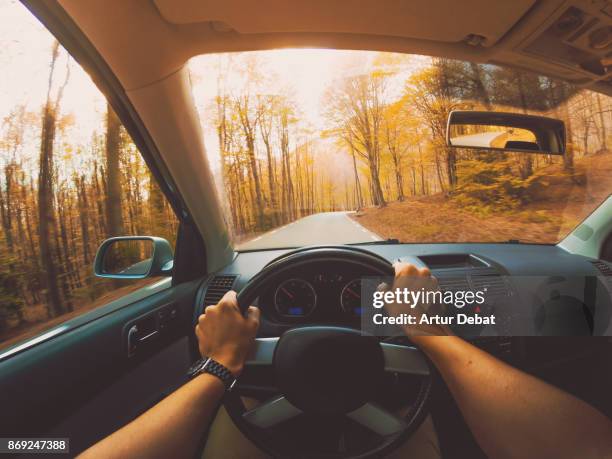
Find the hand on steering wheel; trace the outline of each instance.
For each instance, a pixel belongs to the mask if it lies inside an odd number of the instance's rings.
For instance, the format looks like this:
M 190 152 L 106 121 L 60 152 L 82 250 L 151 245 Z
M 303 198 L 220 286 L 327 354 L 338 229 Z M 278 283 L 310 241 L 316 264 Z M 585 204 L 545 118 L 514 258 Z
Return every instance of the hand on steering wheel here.
M 217 305 L 207 306 L 198 319 L 198 323 L 195 329 L 199 350 L 202 357 L 210 357 L 223 365 L 237 377 L 242 371 L 245 361 L 253 346 L 253 342 L 259 328 L 260 310 L 256 307 L 250 306 L 245 317 L 239 309 L 236 291 L 228 291 Z
M 406 324 L 401 327 L 403 331 L 408 337 L 422 336 L 443 336 L 453 334 L 449 327 L 442 325 L 422 323 L 420 319 L 423 315 L 439 315 L 444 313 L 444 305 L 440 304 L 427 304 L 426 302 L 420 301 L 419 303 L 410 305 L 396 302 L 385 303 L 385 308 L 390 316 L 399 316 L 405 313 L 412 315 L 416 317 L 416 325 L 410 325 Z M 398 262 L 393 265 L 395 272 L 395 276 L 392 288 L 383 283 L 379 286 L 379 290 L 384 291 L 400 291 L 405 290 L 415 292 L 434 292 L 439 291 L 439 287 L 437 279 L 431 275 L 430 270 L 425 267 L 420 269 L 409 263 Z

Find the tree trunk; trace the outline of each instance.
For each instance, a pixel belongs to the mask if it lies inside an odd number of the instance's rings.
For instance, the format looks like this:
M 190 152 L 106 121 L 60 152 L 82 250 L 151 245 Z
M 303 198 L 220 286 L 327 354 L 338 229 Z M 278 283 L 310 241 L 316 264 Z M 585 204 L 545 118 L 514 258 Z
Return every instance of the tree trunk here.
M 603 111 L 601 99 L 601 95 L 597 92 L 596 97 L 598 107 L 599 117 L 601 128 L 600 130 L 601 134 L 601 141 L 600 150 L 607 150 L 607 137 L 606 139 L 607 134 L 606 130 L 605 121 L 603 114 Z
M 528 154 L 523 154 L 519 156 L 520 165 L 520 174 L 522 179 L 526 179 L 530 177 L 533 173 L 533 164 L 532 155 Z M 518 71 L 514 71 L 517 79 L 519 94 L 522 110 L 524 114 L 528 114 L 528 106 L 522 73 Z
M 424 164 L 423 160 L 422 149 L 420 141 L 418 143 L 419 158 L 420 166 L 421 192 L 422 196 L 426 195 L 425 179 L 424 174 Z
M 401 202 L 404 200 L 403 181 L 401 170 L 401 165 L 399 159 L 399 153 L 395 152 L 395 154 L 392 154 L 392 157 L 394 165 L 395 178 L 397 190 L 397 200 Z
M 107 222 L 106 233 L 108 237 L 113 237 L 123 235 L 124 231 L 122 213 L 122 198 L 120 176 L 120 122 L 111 106 L 107 103 L 106 130 L 106 174 L 107 178 L 106 182 L 107 186 L 106 203 L 106 220 Z
M 267 137 L 263 137 L 266 150 L 268 184 L 270 196 L 270 206 L 272 210 L 272 222 L 274 226 L 278 225 L 278 203 L 276 193 L 276 186 L 275 177 L 274 162 L 272 154 L 272 149 L 270 143 L 270 139 Z
M 5 238 L 8 249 L 11 254 L 13 253 L 13 248 L 12 215 L 12 187 L 14 167 L 12 163 L 10 163 L 5 166 L 5 190 L 4 194 L 0 191 L 0 217 L 2 221 L 2 226 L 5 234 Z
M 46 290 L 49 317 L 55 317 L 61 315 L 64 311 L 57 282 L 57 269 L 53 256 L 53 249 L 51 235 L 51 230 L 54 225 L 53 190 L 53 152 L 55 136 L 57 104 L 54 104 L 51 98 L 51 90 L 55 65 L 59 52 L 59 45 L 56 41 L 53 47 L 48 86 L 47 99 L 43 109 L 42 120 L 38 192 L 39 236 L 40 257 L 43 274 L 42 284 Z
M 456 154 L 456 149 L 449 147 L 445 147 L 446 159 L 447 170 L 449 189 L 453 190 L 457 183 L 457 177 Z
M 478 97 L 483 104 L 486 110 L 492 110 L 492 105 L 487 91 L 482 78 L 482 72 L 479 64 L 471 62 L 470 65 L 471 70 L 476 92 Z
M 364 205 L 360 182 L 356 163 L 355 151 L 351 146 L 351 151 L 353 166 L 354 178 L 355 182 L 356 198 L 357 210 L 362 209 Z
M 373 160 L 369 162 L 370 169 L 373 200 L 375 206 L 382 207 L 386 206 L 386 202 L 385 200 L 380 182 L 379 171 L 377 166 Z

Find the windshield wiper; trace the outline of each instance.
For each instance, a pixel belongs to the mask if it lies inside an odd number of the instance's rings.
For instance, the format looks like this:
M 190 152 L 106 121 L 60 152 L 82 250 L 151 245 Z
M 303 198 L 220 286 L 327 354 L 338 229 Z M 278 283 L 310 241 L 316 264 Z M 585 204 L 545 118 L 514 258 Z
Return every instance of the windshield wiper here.
M 389 239 L 376 241 L 363 242 L 357 243 L 350 243 L 347 245 L 384 245 L 388 244 L 392 245 L 395 244 L 399 244 L 401 243 L 398 239 L 390 238 Z

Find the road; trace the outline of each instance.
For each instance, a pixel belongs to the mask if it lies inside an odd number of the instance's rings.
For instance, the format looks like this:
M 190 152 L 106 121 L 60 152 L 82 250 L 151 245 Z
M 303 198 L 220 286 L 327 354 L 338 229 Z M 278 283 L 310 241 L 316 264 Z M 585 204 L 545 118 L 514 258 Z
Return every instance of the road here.
M 382 240 L 379 236 L 364 227 L 348 216 L 351 212 L 325 212 L 311 215 L 297 220 L 282 227 L 277 228 L 239 245 L 237 250 L 255 250 L 267 248 L 277 248 L 296 247 L 308 245 L 359 243 L 377 241 Z
M 498 137 L 504 134 L 506 132 L 489 132 L 477 134 L 463 136 L 451 138 L 452 144 L 457 146 L 476 147 L 490 148 L 493 141 Z

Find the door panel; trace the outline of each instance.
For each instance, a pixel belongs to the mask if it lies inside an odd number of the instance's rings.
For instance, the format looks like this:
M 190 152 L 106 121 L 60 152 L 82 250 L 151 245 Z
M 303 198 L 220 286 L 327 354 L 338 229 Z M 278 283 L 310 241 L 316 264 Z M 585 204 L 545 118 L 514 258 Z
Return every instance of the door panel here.
M 0 404 L 3 408 L 0 420 L 0 431 L 6 436 L 28 437 L 54 432 L 62 432 L 76 442 L 70 452 L 76 452 L 74 447 L 84 447 L 146 409 L 179 383 L 190 359 L 187 341 L 192 332 L 193 305 L 200 279 L 172 287 L 34 346 L 0 362 Z M 162 308 L 166 310 L 168 305 L 174 305 L 177 311 L 174 323 L 143 346 L 132 357 L 128 357 L 127 329 L 135 320 L 155 314 Z
M 190 364 L 189 351 L 189 340 L 184 336 L 141 363 L 125 372 L 119 379 L 99 392 L 90 400 L 78 407 L 58 425 L 47 432 L 45 437 L 70 438 L 70 449 L 73 454 L 79 452 L 115 431 L 151 407 L 183 383 Z

